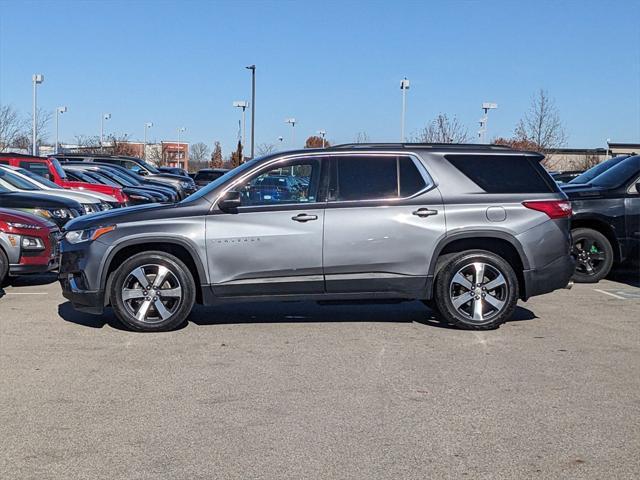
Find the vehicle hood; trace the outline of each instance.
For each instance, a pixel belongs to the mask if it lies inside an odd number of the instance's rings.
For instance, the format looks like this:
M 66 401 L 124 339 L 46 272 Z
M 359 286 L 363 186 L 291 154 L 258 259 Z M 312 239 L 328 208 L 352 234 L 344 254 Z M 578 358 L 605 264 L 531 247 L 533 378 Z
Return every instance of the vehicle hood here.
M 82 192 L 74 189 L 70 190 L 69 189 L 63 190 L 56 190 L 52 189 L 51 192 L 55 193 L 63 191 L 69 192 L 75 195 L 83 195 L 81 196 L 91 199 L 88 203 L 94 203 L 98 201 L 113 203 L 111 202 L 117 202 L 115 197 L 103 193 L 92 191 L 86 191 Z
M 37 194 L 38 192 L 31 193 L 17 192 L 10 192 L 8 193 L 0 193 L 0 207 L 11 208 L 64 208 L 80 210 L 81 206 L 79 202 L 61 196 Z
M 69 190 L 59 189 L 61 190 L 53 189 L 47 189 L 45 190 L 35 191 L 31 193 L 37 194 L 41 194 L 51 196 L 57 196 L 66 198 L 77 201 L 82 204 L 93 204 L 98 205 L 102 202 L 96 197 L 86 193 L 74 192 Z
M 178 216 L 182 216 L 180 210 L 185 207 L 189 207 L 189 205 L 173 204 L 166 204 L 152 203 L 121 208 L 100 212 L 85 216 L 75 218 L 65 225 L 65 230 L 79 230 L 102 226 L 106 226 L 131 222 L 145 221 L 159 219 L 168 219 Z
M 49 221 L 41 217 L 24 212 L 8 209 L 0 208 L 0 221 L 5 222 L 10 222 L 30 224 L 40 226 L 40 227 L 49 229 L 55 227 L 55 223 Z

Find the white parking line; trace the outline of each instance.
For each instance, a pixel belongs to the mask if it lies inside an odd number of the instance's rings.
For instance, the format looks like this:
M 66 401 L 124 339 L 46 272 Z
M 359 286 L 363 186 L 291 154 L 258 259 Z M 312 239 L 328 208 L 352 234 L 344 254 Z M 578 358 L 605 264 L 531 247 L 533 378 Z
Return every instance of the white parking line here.
M 609 292 L 598 289 L 594 289 L 594 290 L 604 294 L 609 295 L 615 298 L 619 299 L 626 300 L 626 298 L 622 296 Z
M 48 295 L 48 293 L 46 292 L 5 292 L 6 295 Z

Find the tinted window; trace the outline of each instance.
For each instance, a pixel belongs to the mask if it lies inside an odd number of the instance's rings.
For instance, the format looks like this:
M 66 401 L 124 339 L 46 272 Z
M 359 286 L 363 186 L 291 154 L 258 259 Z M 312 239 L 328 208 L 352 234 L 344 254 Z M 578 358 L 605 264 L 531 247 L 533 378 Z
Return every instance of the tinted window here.
M 311 160 L 299 160 L 277 168 L 262 172 L 252 178 L 240 188 L 242 206 L 269 205 L 316 202 L 320 175 L 320 162 L 316 159 Z M 296 179 L 304 179 L 301 183 Z
M 46 164 L 42 162 L 25 161 L 21 161 L 19 167 L 23 168 L 33 172 L 40 176 L 48 178 L 49 174 L 48 168 Z
M 555 183 L 541 165 L 535 160 L 522 155 L 446 155 L 446 159 L 471 180 L 488 193 L 548 193 L 556 191 Z
M 26 190 L 31 191 L 40 190 L 40 188 L 14 174 L 1 169 L 0 170 L 0 180 L 1 180 L 14 187 L 19 190 Z
M 568 183 L 575 184 L 584 184 L 588 183 L 593 179 L 605 171 L 619 163 L 628 157 L 622 156 L 609 159 L 599 164 L 592 167 L 576 177 Z
M 607 170 L 592 180 L 593 185 L 606 188 L 617 188 L 625 184 L 639 173 L 640 169 L 640 156 L 627 157 L 628 158 Z
M 335 166 L 332 176 L 331 199 L 340 201 L 381 199 L 388 198 L 409 197 L 426 187 L 425 181 L 410 157 L 377 156 L 340 156 L 335 159 Z

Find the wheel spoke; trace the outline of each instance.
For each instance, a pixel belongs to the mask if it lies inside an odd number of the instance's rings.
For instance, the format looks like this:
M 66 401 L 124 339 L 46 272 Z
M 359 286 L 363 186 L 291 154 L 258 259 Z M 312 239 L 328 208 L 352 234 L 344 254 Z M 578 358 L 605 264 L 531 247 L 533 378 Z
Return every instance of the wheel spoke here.
M 149 309 L 151 305 L 151 300 L 145 300 L 141 305 L 137 313 L 136 314 L 136 318 L 140 321 L 144 321 L 147 315 Z
M 163 297 L 178 297 L 178 298 L 182 296 L 182 292 L 181 287 L 179 287 L 179 286 L 175 288 L 158 290 L 158 293 Z
M 604 252 L 602 252 L 592 253 L 591 258 L 593 260 L 604 261 L 606 256 Z
M 122 300 L 124 301 L 141 298 L 144 298 L 145 296 L 142 289 L 123 289 L 122 292 Z
M 476 285 L 480 285 L 484 282 L 485 264 L 481 262 L 477 262 L 473 264 L 475 271 L 475 275 L 474 280 Z
M 498 287 L 503 285 L 507 282 L 506 281 L 503 275 L 499 273 L 497 277 L 493 280 L 484 285 L 484 286 L 488 292 L 489 291 L 493 290 Z
M 473 306 L 473 319 L 476 320 L 483 320 L 483 300 L 481 299 L 475 299 L 474 297 Z
M 594 270 L 592 265 L 590 261 L 588 260 L 587 260 L 583 262 L 583 266 L 584 264 L 586 271 L 587 269 L 587 273 L 592 274 L 594 273 Z
M 171 314 L 166 308 L 162 302 L 160 298 L 159 298 L 154 301 L 154 306 L 156 310 L 163 320 L 164 320 L 170 316 Z
M 465 294 L 460 295 L 451 299 L 454 307 L 457 310 L 463 305 L 467 303 L 474 298 L 471 296 L 465 293 Z
M 160 287 L 164 282 L 168 273 L 169 273 L 169 269 L 164 266 L 159 266 L 158 268 L 158 272 L 155 278 L 153 283 L 153 287 L 156 289 L 160 288 Z
M 141 267 L 137 268 L 131 272 L 131 275 L 135 277 L 138 281 L 140 284 L 142 288 L 148 288 L 150 284 L 148 279 L 144 271 Z
M 474 288 L 473 287 L 470 281 L 463 275 L 459 272 L 453 277 L 453 278 L 452 282 L 458 284 L 462 286 L 468 290 L 472 290 Z
M 500 300 L 497 298 L 489 294 L 487 294 L 484 298 L 484 300 L 497 310 L 500 311 L 505 304 L 505 301 Z

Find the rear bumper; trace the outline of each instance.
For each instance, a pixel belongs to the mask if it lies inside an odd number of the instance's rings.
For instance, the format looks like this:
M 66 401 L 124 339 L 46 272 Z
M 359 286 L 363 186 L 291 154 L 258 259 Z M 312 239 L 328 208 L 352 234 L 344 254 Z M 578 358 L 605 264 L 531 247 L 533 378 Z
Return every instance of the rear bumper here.
M 568 285 L 575 270 L 575 260 L 569 255 L 564 255 L 543 267 L 538 269 L 524 270 L 523 273 L 525 286 L 525 290 L 523 298 L 525 300 L 531 297 L 544 294 L 549 293 L 555 290 L 564 288 Z

